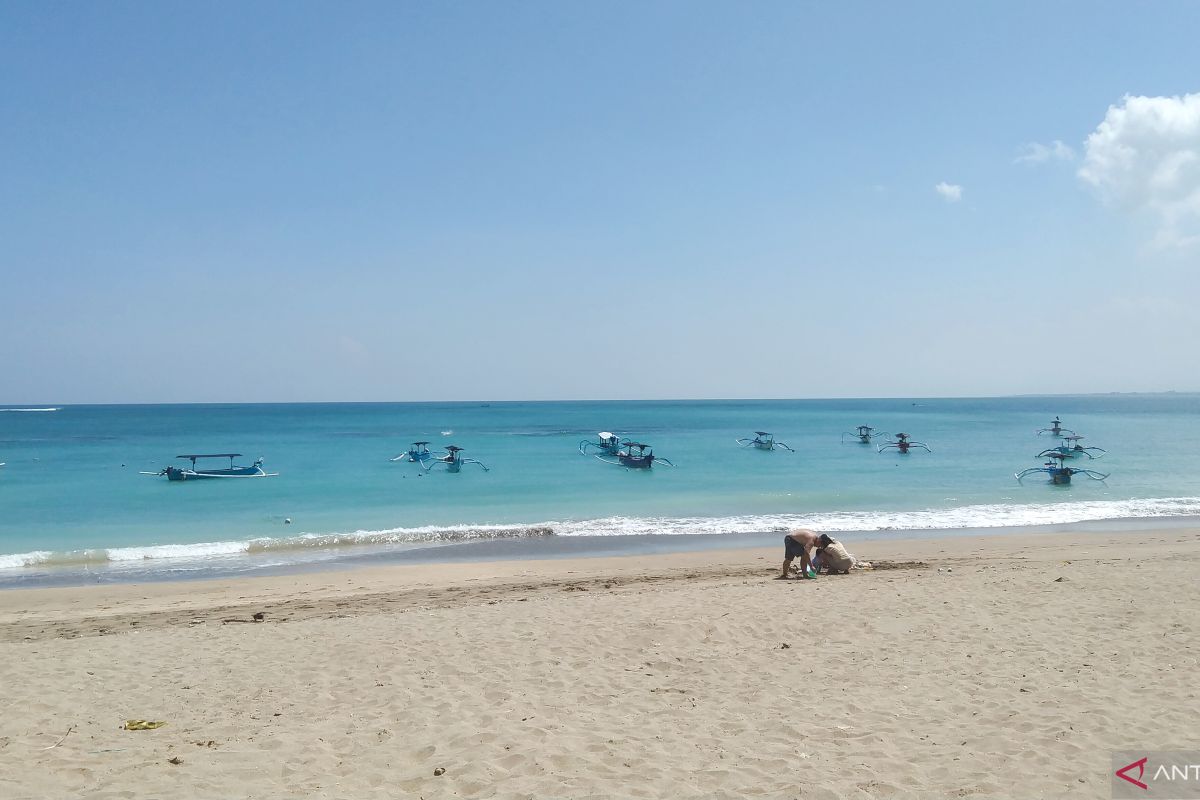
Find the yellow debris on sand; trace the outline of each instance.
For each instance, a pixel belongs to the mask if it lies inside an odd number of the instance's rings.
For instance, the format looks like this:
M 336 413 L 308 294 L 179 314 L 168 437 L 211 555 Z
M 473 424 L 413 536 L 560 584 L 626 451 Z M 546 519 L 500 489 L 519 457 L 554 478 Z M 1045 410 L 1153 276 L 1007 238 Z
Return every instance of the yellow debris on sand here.
M 159 728 L 167 724 L 165 721 L 153 721 L 130 719 L 125 722 L 124 729 L 132 731 L 139 730 L 151 730 Z

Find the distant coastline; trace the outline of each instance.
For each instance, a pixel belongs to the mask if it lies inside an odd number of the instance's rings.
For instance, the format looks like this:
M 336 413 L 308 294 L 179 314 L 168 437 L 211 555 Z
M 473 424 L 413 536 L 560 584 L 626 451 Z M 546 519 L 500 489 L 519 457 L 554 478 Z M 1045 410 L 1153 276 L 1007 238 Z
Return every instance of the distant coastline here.
M 781 397 L 724 397 L 596 398 L 549 399 L 545 398 L 504 399 L 486 398 L 408 400 L 402 399 L 342 400 L 334 399 L 312 400 L 268 400 L 140 401 L 66 402 L 54 404 L 0 402 L 0 411 L 60 411 L 70 407 L 222 406 L 335 405 L 415 405 L 434 404 L 477 405 L 484 408 L 494 405 L 562 403 L 566 404 L 619 403 L 707 403 L 836 402 L 897 402 L 906 403 L 926 401 L 1029 399 L 1058 399 L 1127 396 L 1140 397 L 1171 396 L 1200 396 L 1200 389 L 1186 390 L 1030 393 L 987 395 L 837 396 Z

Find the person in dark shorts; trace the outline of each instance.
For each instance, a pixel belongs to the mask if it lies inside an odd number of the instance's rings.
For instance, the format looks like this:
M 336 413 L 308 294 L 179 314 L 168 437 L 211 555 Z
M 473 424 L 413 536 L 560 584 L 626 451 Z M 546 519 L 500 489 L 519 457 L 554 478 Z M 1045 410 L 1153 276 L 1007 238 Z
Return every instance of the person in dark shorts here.
M 806 529 L 797 529 L 792 531 L 784 537 L 785 547 L 785 558 L 783 562 L 781 574 L 778 579 L 789 579 L 789 569 L 796 556 L 801 558 L 801 575 L 807 578 L 810 567 L 813 563 L 813 557 L 820 546 L 820 535 L 813 531 Z

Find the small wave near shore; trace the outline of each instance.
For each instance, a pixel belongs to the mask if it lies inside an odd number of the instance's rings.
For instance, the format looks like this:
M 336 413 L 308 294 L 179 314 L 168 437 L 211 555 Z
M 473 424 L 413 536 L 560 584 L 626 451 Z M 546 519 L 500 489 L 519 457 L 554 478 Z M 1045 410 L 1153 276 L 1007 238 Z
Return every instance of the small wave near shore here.
M 449 525 L 326 533 L 303 533 L 289 537 L 99 548 L 58 552 L 44 550 L 13 554 L 0 554 L 0 570 L 65 567 L 191 562 L 269 555 L 278 563 L 307 561 L 317 554 L 333 555 L 358 547 L 419 547 L 505 539 L 532 539 L 555 536 L 639 536 L 763 534 L 802 526 L 833 532 L 862 532 L 1023 527 L 1133 518 L 1175 517 L 1200 515 L 1200 497 L 1165 498 L 1024 505 L 982 505 L 909 511 L 840 511 L 793 514 L 710 517 L 616 517 L 523 524 Z

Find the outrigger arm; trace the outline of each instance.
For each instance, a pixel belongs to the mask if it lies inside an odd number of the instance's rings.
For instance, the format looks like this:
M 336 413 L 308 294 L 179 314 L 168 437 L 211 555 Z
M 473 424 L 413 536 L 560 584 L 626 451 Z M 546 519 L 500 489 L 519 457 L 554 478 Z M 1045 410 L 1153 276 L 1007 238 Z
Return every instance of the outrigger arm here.
M 427 472 L 431 471 L 434 467 L 440 464 L 445 466 L 451 471 L 456 471 L 464 464 L 472 463 L 477 464 L 486 471 L 491 471 L 483 463 L 475 459 L 469 459 L 465 458 L 454 460 L 448 460 L 444 458 L 438 458 L 419 465 Z
M 1105 474 L 1087 469 L 1075 469 L 1075 472 L 1082 473 L 1095 480 L 1104 481 L 1110 474 Z
M 1094 480 L 1103 481 L 1107 479 L 1110 475 L 1087 469 L 1079 468 L 1065 468 L 1069 470 L 1071 475 L 1082 473 Z M 1053 476 L 1053 470 L 1059 468 L 1055 467 L 1033 467 L 1014 474 L 1014 476 L 1019 482 L 1025 477 L 1036 472 L 1044 472 Z
M 1080 447 L 1078 448 L 1072 448 L 1064 451 L 1057 448 L 1050 448 L 1039 453 L 1036 457 L 1041 458 L 1047 457 L 1054 453 L 1063 453 L 1064 455 L 1071 456 L 1081 453 L 1085 455 L 1090 459 L 1096 459 L 1101 457 L 1107 451 L 1101 448 L 1095 447 Z M 1091 450 L 1098 450 L 1102 455 L 1096 456 L 1089 452 Z
M 910 441 L 907 444 L 909 448 L 918 447 L 924 449 L 928 452 L 932 452 L 930 448 L 923 443 Z M 879 448 L 880 453 L 889 448 L 895 448 L 900 449 L 900 443 L 896 442 L 891 442 L 893 443 L 886 444 Z
M 740 438 L 735 440 L 738 444 L 744 448 L 754 446 L 757 442 L 761 442 L 761 440 L 748 438 Z M 795 452 L 794 450 L 781 441 L 775 440 L 771 443 L 790 452 Z M 761 448 L 765 450 L 770 448 Z
M 1035 472 L 1047 472 L 1046 468 L 1036 467 L 1038 468 L 1029 468 L 1017 473 L 1014 473 L 1014 478 L 1020 482 L 1026 476 Z

